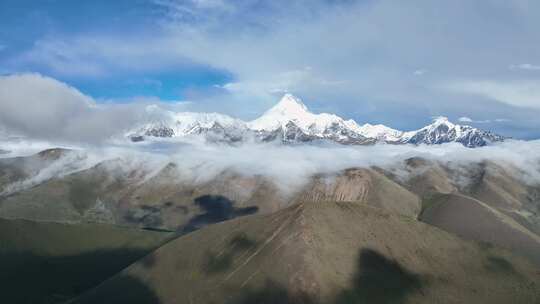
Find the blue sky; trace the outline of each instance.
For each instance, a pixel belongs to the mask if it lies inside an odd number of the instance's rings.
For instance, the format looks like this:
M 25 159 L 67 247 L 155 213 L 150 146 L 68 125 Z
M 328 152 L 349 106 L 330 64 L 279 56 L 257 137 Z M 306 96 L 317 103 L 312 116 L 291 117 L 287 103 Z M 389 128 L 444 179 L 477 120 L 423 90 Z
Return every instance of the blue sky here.
M 134 96 L 154 96 L 164 100 L 179 100 L 183 98 L 183 91 L 187 89 L 224 84 L 231 80 L 230 72 L 186 61 L 179 66 L 164 67 L 151 71 L 127 68 L 117 71 L 112 70 L 93 75 L 91 66 L 87 71 L 69 71 L 69 67 L 59 69 L 39 60 L 17 60 L 22 53 L 39 47 L 41 41 L 58 40 L 67 40 L 78 36 L 106 34 L 119 37 L 129 36 L 135 39 L 140 34 L 159 30 L 159 19 L 163 18 L 164 8 L 152 2 L 139 0 L 129 1 L 79 1 L 51 0 L 33 1 L 5 0 L 0 3 L 0 15 L 3 25 L 0 29 L 1 61 L 4 68 L 3 73 L 38 72 L 65 82 L 98 99 L 115 99 L 124 100 Z M 61 50 L 55 55 L 62 57 Z
M 439 2 L 424 0 L 405 1 L 389 0 L 340 1 L 320 0 L 305 1 L 211 0 L 55 1 L 1 0 L 0 8 L 0 74 L 37 73 L 69 85 L 100 103 L 131 103 L 143 97 L 165 102 L 190 101 L 188 110 L 222 112 L 246 119 L 255 117 L 274 103 L 285 91 L 301 96 L 312 110 L 332 112 L 359 122 L 383 123 L 395 128 L 410 130 L 426 125 L 433 116 L 444 115 L 455 121 L 461 119 L 469 124 L 519 138 L 540 138 L 540 132 L 540 31 L 540 2 L 527 0 L 463 0 Z

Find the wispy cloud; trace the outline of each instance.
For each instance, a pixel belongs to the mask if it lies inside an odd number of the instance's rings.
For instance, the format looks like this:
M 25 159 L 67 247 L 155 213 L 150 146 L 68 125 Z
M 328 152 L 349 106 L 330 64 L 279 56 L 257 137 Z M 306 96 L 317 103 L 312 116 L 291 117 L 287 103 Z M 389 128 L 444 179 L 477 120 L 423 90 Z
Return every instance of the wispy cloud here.
M 540 109 L 540 82 L 527 80 L 523 81 L 508 81 L 504 82 L 500 81 L 478 81 L 474 80 L 470 81 L 457 82 L 442 86 L 448 89 L 454 91 L 482 96 L 496 100 L 514 106 Z
M 523 63 L 525 64 L 514 64 L 509 66 L 510 69 L 515 70 L 523 70 L 536 71 L 540 71 L 540 65 L 535 65 L 527 63 Z
M 187 59 L 174 50 L 177 44 L 172 37 L 148 37 L 149 43 L 144 45 L 140 45 L 140 39 L 136 38 L 129 39 L 125 38 L 119 39 L 113 36 L 100 35 L 98 36 L 83 36 L 67 40 L 57 39 L 49 37 L 36 41 L 33 48 L 16 56 L 15 62 L 45 67 L 54 73 L 67 76 L 88 76 L 101 77 L 110 76 L 121 71 L 149 71 L 171 68 L 175 66 L 192 64 L 193 60 Z
M 458 121 L 464 123 L 470 123 L 485 124 L 495 122 L 499 123 L 504 122 L 508 122 L 511 120 L 498 118 L 492 120 L 488 119 L 484 120 L 475 120 L 469 117 L 465 116 L 458 118 Z
M 458 121 L 468 123 L 473 122 L 473 120 L 471 118 L 467 117 L 460 117 L 458 120 Z

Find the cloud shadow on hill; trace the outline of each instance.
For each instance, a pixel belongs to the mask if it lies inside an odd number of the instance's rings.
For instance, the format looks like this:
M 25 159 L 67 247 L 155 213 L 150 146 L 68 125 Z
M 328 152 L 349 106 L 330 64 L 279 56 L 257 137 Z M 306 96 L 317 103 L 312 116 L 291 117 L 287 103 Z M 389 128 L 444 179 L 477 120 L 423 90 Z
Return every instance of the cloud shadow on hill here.
M 410 294 L 420 291 L 424 283 L 420 275 L 409 271 L 404 268 L 396 261 L 389 259 L 375 250 L 369 249 L 362 249 L 360 252 L 357 265 L 358 269 L 352 283 L 352 288 L 343 291 L 336 299 L 336 304 L 373 303 L 403 303 Z
M 373 303 L 404 303 L 408 296 L 416 292 L 420 292 L 426 281 L 420 275 L 407 270 L 397 262 L 386 257 L 377 251 L 370 249 L 361 249 L 358 256 L 357 269 L 349 288 L 339 291 L 334 299 L 327 303 L 331 304 L 350 304 Z M 262 288 L 255 290 L 242 290 L 240 298 L 226 303 L 243 304 L 272 304 L 276 303 L 285 304 L 320 304 L 321 302 L 312 295 L 299 291 L 295 291 L 279 283 L 272 280 L 267 280 Z
M 115 249 L 113 250 L 99 250 L 76 255 L 62 256 L 48 256 L 36 255 L 30 252 L 4 251 L 0 250 L 0 286 L 2 286 L 2 303 L 30 303 L 62 303 L 96 286 L 132 263 L 138 260 L 148 253 L 148 250 L 132 249 Z M 147 294 L 150 292 L 144 292 L 144 286 L 140 286 L 132 279 L 125 279 L 123 285 L 133 285 L 128 290 Z
M 69 302 L 72 304 L 99 304 L 104 303 L 127 304 L 158 304 L 161 302 L 157 295 L 146 285 L 137 279 L 128 275 L 120 275 L 111 280 L 109 284 L 105 284 L 75 300 L 74 302 Z
M 239 208 L 234 207 L 235 202 L 224 196 L 220 195 L 204 195 L 195 198 L 194 203 L 199 206 L 204 213 L 198 215 L 189 220 L 189 222 L 184 226 L 180 228 L 181 233 L 186 233 L 194 231 L 208 225 L 232 219 L 237 217 L 244 216 L 256 213 L 258 211 L 258 207 L 254 206 Z

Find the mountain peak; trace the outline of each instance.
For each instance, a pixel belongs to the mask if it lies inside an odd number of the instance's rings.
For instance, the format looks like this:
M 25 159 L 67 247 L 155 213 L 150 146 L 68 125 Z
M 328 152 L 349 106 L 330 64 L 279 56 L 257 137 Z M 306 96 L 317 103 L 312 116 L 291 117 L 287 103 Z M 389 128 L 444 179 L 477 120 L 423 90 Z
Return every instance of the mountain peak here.
M 268 112 L 273 112 L 273 113 L 277 112 L 285 114 L 286 113 L 293 114 L 297 114 L 309 112 L 308 108 L 304 104 L 301 99 L 291 94 L 287 93 L 280 100 L 275 106 L 271 108 Z
M 433 124 L 451 124 L 448 118 L 449 117 L 441 116 L 436 116 L 438 117 L 433 117 Z
M 291 121 L 301 127 L 306 127 L 315 122 L 317 115 L 311 113 L 299 98 L 291 94 L 285 94 L 276 105 L 268 110 L 259 118 L 249 123 L 252 128 L 258 130 L 275 130 L 276 128 L 283 127 Z
M 452 129 L 456 127 L 461 127 L 449 121 L 448 117 L 442 116 L 436 116 L 438 117 L 433 117 L 433 122 L 429 125 L 423 128 L 427 129 L 431 129 L 436 128 L 443 126 L 447 127 L 448 129 Z

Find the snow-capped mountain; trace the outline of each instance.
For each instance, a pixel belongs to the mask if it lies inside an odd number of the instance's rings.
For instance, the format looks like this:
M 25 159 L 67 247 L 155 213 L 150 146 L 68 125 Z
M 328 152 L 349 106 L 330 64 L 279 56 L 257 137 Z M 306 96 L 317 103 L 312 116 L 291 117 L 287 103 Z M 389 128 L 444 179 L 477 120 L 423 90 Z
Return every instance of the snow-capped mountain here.
M 323 113 L 317 114 L 310 112 L 303 102 L 298 98 L 290 94 L 285 94 L 277 104 L 255 120 L 247 122 L 225 115 L 216 113 L 173 112 L 161 109 L 155 105 L 147 108 L 150 119 L 144 124 L 126 134 L 134 141 L 140 141 L 148 137 L 174 137 L 201 136 L 208 141 L 241 142 L 249 140 L 264 141 L 280 141 L 286 143 L 299 143 L 320 140 L 327 140 L 345 144 L 352 144 L 359 145 L 379 143 L 402 144 L 438 144 L 450 142 L 458 142 L 468 147 L 477 147 L 504 140 L 502 136 L 468 126 L 457 125 L 450 122 L 444 117 L 437 117 L 433 123 L 418 130 L 406 132 L 390 128 L 380 124 L 373 125 L 367 123 L 361 126 L 351 119 L 347 120 L 333 114 Z
M 359 126 L 352 120 L 345 120 L 335 115 L 326 113 L 316 114 L 310 112 L 300 99 L 290 94 L 286 94 L 276 105 L 266 112 L 260 117 L 252 121 L 247 124 L 250 129 L 261 134 L 273 134 L 277 136 L 281 135 L 283 141 L 290 142 L 301 142 L 327 139 L 342 143 L 357 144 L 363 144 L 373 142 L 373 140 L 363 136 L 358 132 Z
M 504 137 L 493 133 L 468 126 L 459 125 L 451 123 L 446 117 L 436 117 L 432 124 L 418 130 L 403 133 L 399 141 L 404 143 L 419 144 L 438 144 L 450 142 L 457 142 L 469 147 L 475 147 L 484 146 L 493 142 L 503 141 Z
M 176 137 L 195 136 L 204 134 L 208 136 L 213 135 L 216 137 L 223 137 L 224 140 L 233 141 L 240 140 L 247 129 L 246 123 L 241 120 L 222 114 L 216 113 L 174 112 L 161 109 L 156 106 L 149 106 L 146 110 L 151 118 L 148 122 L 128 132 L 128 137 L 135 141 L 143 140 L 143 136 L 152 137 Z
M 390 128 L 381 124 L 372 125 L 367 123 L 357 129 L 360 134 L 368 138 L 373 138 L 379 141 L 392 142 L 399 141 L 402 136 L 403 136 L 404 132 Z

